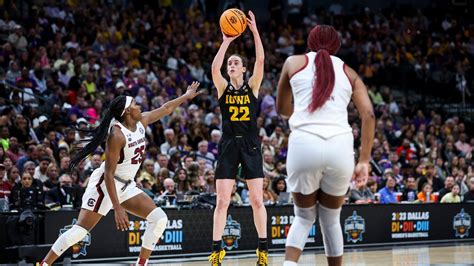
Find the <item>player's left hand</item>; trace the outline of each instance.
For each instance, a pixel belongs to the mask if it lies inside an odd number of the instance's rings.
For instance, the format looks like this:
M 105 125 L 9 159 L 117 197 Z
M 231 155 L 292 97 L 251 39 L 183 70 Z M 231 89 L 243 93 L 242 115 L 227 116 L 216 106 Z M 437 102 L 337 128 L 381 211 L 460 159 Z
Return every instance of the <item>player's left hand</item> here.
M 252 32 L 256 32 L 258 31 L 257 28 L 255 17 L 255 16 L 252 11 L 248 11 L 249 17 L 247 17 L 247 24 L 249 28 Z
M 353 173 L 352 180 L 354 180 L 359 177 L 361 177 L 363 178 L 363 182 L 366 184 L 367 181 L 369 176 L 369 171 L 368 173 L 369 167 L 369 163 L 363 162 L 359 162 L 356 166 Z
M 193 83 L 187 87 L 186 95 L 188 99 L 191 99 L 199 95 L 203 92 L 202 90 L 200 91 L 196 90 L 199 88 L 200 83 L 196 81 L 193 81 Z

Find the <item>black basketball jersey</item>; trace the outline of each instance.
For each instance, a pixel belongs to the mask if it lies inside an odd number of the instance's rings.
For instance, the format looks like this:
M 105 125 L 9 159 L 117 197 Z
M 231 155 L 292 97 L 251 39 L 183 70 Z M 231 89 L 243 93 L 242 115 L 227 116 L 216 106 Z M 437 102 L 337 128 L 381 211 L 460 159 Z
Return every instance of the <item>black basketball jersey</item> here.
M 221 110 L 222 116 L 223 137 L 241 136 L 258 137 L 257 126 L 257 100 L 247 82 L 244 82 L 240 89 L 235 89 L 233 85 L 229 82 L 223 94 L 219 99 L 219 105 Z

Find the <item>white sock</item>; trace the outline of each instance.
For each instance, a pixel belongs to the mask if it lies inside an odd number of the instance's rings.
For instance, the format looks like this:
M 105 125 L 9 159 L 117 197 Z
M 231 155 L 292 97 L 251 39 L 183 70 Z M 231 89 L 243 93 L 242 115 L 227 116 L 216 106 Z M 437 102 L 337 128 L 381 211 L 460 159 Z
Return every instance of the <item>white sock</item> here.
M 283 266 L 297 266 L 298 264 L 296 262 L 285 260 L 283 264 Z

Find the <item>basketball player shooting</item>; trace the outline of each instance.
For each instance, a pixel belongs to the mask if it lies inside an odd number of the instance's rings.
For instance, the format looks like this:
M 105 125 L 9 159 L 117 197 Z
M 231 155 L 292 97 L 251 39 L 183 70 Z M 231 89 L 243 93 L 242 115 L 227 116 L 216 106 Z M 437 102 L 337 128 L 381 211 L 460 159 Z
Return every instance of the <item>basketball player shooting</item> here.
M 250 18 L 247 22 L 254 38 L 256 55 L 253 73 L 249 80 L 245 80 L 247 61 L 243 56 L 236 54 L 231 55 L 227 60 L 227 73 L 229 80 L 225 79 L 220 72 L 226 52 L 231 42 L 239 36 L 229 37 L 223 33 L 223 41 L 212 63 L 212 78 L 218 93 L 218 102 L 222 111 L 223 129 L 223 136 L 218 148 L 220 154 L 216 170 L 217 204 L 214 211 L 212 252 L 208 259 L 213 266 L 221 265 L 225 252 L 222 248 L 222 236 L 226 221 L 227 210 L 230 202 L 232 190 L 240 164 L 242 168 L 242 176 L 246 181 L 249 191 L 254 220 L 259 239 L 257 251 L 257 265 L 268 265 L 267 230 L 267 216 L 263 201 L 263 172 L 261 148 L 257 130 L 257 99 L 260 86 L 263 78 L 264 58 L 264 51 L 257 27 L 254 15 L 250 10 L 249 14 Z

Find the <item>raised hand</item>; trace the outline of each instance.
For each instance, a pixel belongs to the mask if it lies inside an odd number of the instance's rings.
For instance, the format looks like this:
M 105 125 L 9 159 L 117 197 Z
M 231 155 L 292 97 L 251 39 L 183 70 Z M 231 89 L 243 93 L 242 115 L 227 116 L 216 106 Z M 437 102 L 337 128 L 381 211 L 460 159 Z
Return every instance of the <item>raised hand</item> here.
M 247 17 L 247 24 L 249 28 L 252 32 L 256 32 L 258 31 L 256 23 L 255 16 L 252 11 L 248 11 L 249 17 Z
M 240 36 L 241 34 L 234 36 L 229 36 L 225 34 L 222 32 L 223 37 L 223 41 L 225 42 L 229 42 L 229 43 L 231 42 Z
M 186 94 L 186 95 L 188 99 L 191 99 L 202 93 L 202 91 L 197 91 L 197 90 L 199 87 L 200 83 L 196 81 L 193 81 L 193 83 L 187 87 Z

